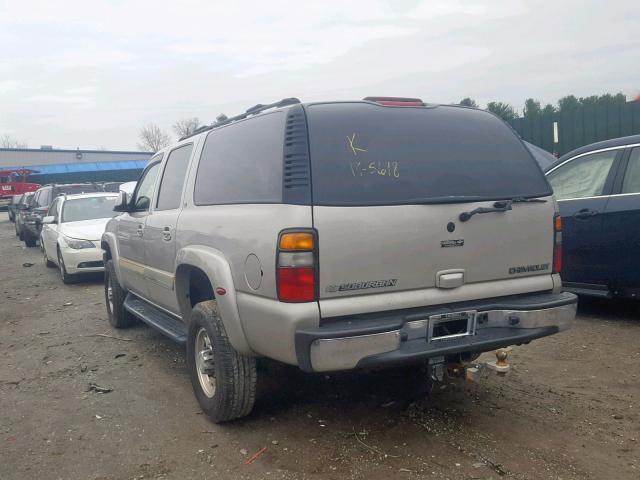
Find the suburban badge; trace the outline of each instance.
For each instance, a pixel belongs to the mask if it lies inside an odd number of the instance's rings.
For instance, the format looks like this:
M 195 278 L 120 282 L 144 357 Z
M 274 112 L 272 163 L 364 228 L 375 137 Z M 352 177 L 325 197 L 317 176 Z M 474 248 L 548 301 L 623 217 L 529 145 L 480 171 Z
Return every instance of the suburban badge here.
M 394 287 L 397 283 L 397 279 L 386 279 L 388 280 L 365 281 L 345 283 L 337 285 L 330 285 L 325 288 L 326 292 L 336 292 L 357 290 L 375 288 Z

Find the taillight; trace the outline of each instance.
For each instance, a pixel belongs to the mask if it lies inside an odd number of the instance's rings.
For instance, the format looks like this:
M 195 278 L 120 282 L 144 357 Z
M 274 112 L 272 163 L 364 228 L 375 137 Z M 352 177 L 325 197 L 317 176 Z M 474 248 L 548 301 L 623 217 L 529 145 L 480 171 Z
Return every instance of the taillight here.
M 394 106 L 417 107 L 422 107 L 426 106 L 424 102 L 420 99 L 416 98 L 390 97 L 365 97 L 364 100 L 374 102 L 386 106 Z
M 560 273 L 562 268 L 562 223 L 560 215 L 556 214 L 554 217 L 554 248 L 553 269 L 553 273 Z
M 314 230 L 287 230 L 280 233 L 278 244 L 276 263 L 276 274 L 278 298 L 283 302 L 308 302 L 317 300 L 317 236 Z

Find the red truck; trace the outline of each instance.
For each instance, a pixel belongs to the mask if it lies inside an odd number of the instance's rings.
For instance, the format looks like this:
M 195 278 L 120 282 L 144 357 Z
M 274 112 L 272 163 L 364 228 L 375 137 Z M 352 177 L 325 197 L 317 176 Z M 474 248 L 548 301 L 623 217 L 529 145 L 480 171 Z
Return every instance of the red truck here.
M 40 188 L 39 184 L 26 182 L 29 175 L 37 172 L 27 169 L 9 169 L 7 170 L 0 170 L 0 209 L 5 209 L 11 201 L 12 196 L 35 191 Z

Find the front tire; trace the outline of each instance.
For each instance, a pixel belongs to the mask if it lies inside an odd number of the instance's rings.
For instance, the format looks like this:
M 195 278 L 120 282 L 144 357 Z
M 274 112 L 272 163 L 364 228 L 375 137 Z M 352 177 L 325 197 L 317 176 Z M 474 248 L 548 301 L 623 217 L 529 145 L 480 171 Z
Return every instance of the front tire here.
M 109 260 L 105 263 L 104 278 L 105 301 L 109 322 L 112 327 L 119 329 L 130 327 L 135 321 L 133 315 L 124 308 L 124 303 L 127 293 L 120 285 L 115 270 L 113 260 Z
M 194 391 L 201 408 L 216 423 L 225 422 L 248 415 L 251 411 L 255 402 L 255 396 L 257 376 L 255 358 L 238 353 L 229 342 L 223 323 L 219 315 L 216 300 L 197 303 L 192 312 L 189 324 L 187 344 L 187 366 Z
M 40 241 L 41 247 L 41 249 L 46 267 L 50 268 L 54 268 L 56 266 L 55 263 L 50 260 L 47 255 L 43 240 L 42 241 L 42 237 Z
M 75 283 L 77 279 L 77 275 L 73 275 L 68 273 L 67 272 L 65 264 L 64 259 L 60 251 L 58 249 L 58 264 L 63 283 L 66 284 L 70 284 Z

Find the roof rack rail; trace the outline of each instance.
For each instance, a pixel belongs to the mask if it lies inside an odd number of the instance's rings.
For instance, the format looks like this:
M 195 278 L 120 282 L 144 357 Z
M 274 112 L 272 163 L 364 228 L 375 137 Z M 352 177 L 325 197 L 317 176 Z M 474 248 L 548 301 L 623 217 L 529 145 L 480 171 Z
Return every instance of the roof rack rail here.
M 278 108 L 301 103 L 299 99 L 294 97 L 290 97 L 270 104 L 258 104 L 248 109 L 242 114 L 232 117 L 227 117 L 223 114 L 217 117 L 215 123 L 200 127 L 190 134 L 183 136 L 178 140 L 181 141 L 208 130 L 236 121 L 244 119 L 248 117 L 265 111 L 272 108 Z

